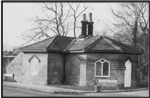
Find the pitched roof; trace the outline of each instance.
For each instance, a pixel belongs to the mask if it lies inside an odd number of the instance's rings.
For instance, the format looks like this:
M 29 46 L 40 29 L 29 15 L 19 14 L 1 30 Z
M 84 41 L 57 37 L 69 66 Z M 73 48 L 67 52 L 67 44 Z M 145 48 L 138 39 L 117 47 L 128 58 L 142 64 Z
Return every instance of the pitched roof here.
M 70 43 L 74 38 L 72 37 L 61 36 L 57 36 L 51 44 L 51 46 L 50 44 L 47 48 L 48 51 L 61 51 L 62 52 Z
M 47 46 L 51 44 L 55 38 L 56 36 L 49 38 L 42 41 L 40 41 L 36 43 L 26 46 L 20 48 L 20 51 L 25 52 L 46 52 L 46 50 Z
M 135 48 L 131 46 L 127 45 L 115 40 L 105 36 L 106 37 L 104 37 L 106 41 L 112 45 L 112 46 L 121 51 L 128 52 L 133 52 L 131 53 L 136 52 L 141 52 L 139 51 Z
M 89 38 L 75 39 L 71 42 L 65 50 L 66 51 L 84 51 L 84 49 L 90 45 L 98 39 L 100 37 L 94 36 L 90 38 Z
M 74 39 L 68 46 L 65 50 L 67 52 L 75 53 L 80 52 L 114 52 L 129 53 L 141 53 L 141 51 L 137 51 L 139 50 L 132 48 L 134 47 L 129 46 L 118 41 L 117 41 L 105 36 L 97 36 L 99 37 L 94 36 L 92 37 L 91 37 L 83 39 Z
M 22 47 L 19 49 L 23 52 L 40 52 L 55 51 L 63 51 L 66 47 L 72 40 L 73 38 L 72 37 L 68 37 L 62 36 L 56 35 L 58 36 L 54 36 L 50 38 L 46 39 L 42 41 L 40 41 L 36 43 L 23 47 Z
M 57 35 L 57 36 L 52 37 L 42 41 L 26 46 L 21 48 L 20 50 L 23 52 L 58 52 L 75 53 L 93 52 L 111 52 L 128 53 L 141 53 L 141 51 L 139 51 L 136 49 L 132 47 L 115 40 L 111 38 L 104 36 L 97 36 L 89 37 L 81 39 L 76 39 L 72 37 L 61 36 Z

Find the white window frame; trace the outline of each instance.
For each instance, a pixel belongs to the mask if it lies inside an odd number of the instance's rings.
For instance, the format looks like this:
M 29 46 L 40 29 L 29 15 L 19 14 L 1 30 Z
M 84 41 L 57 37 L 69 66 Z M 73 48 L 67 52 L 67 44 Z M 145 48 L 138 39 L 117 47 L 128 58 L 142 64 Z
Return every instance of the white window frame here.
M 110 62 L 103 58 L 101 58 L 101 59 L 95 62 L 94 73 L 95 77 L 110 77 Z M 108 76 L 103 76 L 103 63 L 106 62 L 108 63 Z M 102 64 L 101 72 L 101 75 L 96 75 L 96 63 L 99 62 Z M 104 62 L 100 61 L 103 60 L 104 60 Z

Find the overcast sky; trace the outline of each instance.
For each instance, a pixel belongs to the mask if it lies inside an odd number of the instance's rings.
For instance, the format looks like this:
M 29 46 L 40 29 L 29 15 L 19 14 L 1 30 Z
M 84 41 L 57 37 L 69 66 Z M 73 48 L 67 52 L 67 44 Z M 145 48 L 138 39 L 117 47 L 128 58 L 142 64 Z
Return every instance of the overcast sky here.
M 39 4 L 35 3 L 3 3 L 3 41 L 4 47 L 10 50 L 14 47 L 16 46 L 20 46 L 21 44 L 25 43 L 25 40 L 21 39 L 21 34 L 30 29 L 33 27 L 33 24 L 27 20 L 30 19 L 32 17 L 40 15 L 42 15 L 41 11 L 40 10 Z M 93 20 L 96 24 L 97 21 L 99 21 L 97 25 L 94 28 L 95 31 L 99 32 L 103 29 L 104 25 L 105 27 L 104 22 L 106 23 L 110 21 L 113 21 L 112 12 L 111 14 L 109 5 L 111 5 L 114 9 L 116 8 L 115 3 L 92 3 L 90 7 L 92 9 L 88 9 L 85 13 L 88 15 L 91 11 L 93 15 Z

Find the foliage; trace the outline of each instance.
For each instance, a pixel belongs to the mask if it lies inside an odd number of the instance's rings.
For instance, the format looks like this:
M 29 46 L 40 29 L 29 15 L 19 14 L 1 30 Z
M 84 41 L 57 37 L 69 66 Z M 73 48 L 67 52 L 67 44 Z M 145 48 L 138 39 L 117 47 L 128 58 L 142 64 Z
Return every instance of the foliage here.
M 21 47 L 14 47 L 12 51 L 16 57 L 19 53 L 20 53 L 20 52 L 19 48 Z
M 3 56 L 13 56 L 15 54 L 11 51 L 6 50 L 4 51 L 3 52 Z
M 149 75 L 145 73 L 148 73 L 149 60 L 149 3 L 145 2 L 136 3 L 132 2 L 130 3 L 119 3 L 118 5 L 119 9 L 118 11 L 114 11 L 111 7 L 111 10 L 116 20 L 116 23 L 112 23 L 114 27 L 113 30 L 115 33 L 114 35 L 115 39 L 119 39 L 118 40 L 134 46 L 137 47 L 141 47 L 138 49 L 144 51 L 144 53 L 138 57 L 138 64 L 141 71 L 143 71 L 144 75 Z M 148 68 L 146 70 L 142 70 L 146 68 L 144 67 Z
M 19 54 L 20 53 L 19 48 L 20 47 L 14 47 L 12 50 L 8 51 L 7 49 L 3 51 L 3 56 L 15 56 Z
M 136 86 L 139 87 L 148 87 L 148 80 L 140 80 L 142 81 L 138 82 Z
M 139 39 L 139 44 L 143 46 L 142 47 L 144 48 L 144 53 L 138 57 L 139 65 L 143 65 L 141 66 L 139 66 L 141 70 L 142 71 L 144 76 L 148 76 L 149 66 L 149 34 L 147 33 L 145 33 L 141 35 Z

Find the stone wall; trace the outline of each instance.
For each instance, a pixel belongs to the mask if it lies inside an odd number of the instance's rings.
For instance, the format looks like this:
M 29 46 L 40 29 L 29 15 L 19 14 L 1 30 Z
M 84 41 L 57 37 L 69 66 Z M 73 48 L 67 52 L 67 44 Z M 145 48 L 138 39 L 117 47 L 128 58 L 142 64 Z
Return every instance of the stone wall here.
M 120 63 L 113 61 L 109 61 L 110 63 L 110 77 L 95 77 L 94 74 L 95 61 L 87 61 L 87 72 L 86 76 L 87 80 L 87 86 L 94 86 L 96 84 L 97 86 L 97 82 L 99 79 L 110 80 L 117 80 L 117 83 L 103 83 L 100 85 L 104 88 L 102 89 L 117 89 L 123 86 L 124 84 L 124 68 L 125 68 L 124 64 L 120 62 Z
M 137 64 L 139 63 L 133 62 L 132 65 L 132 72 L 131 77 L 132 81 L 131 82 L 131 86 L 134 87 L 136 86 L 138 81 L 137 80 L 137 67 L 138 69 Z
M 24 80 L 25 78 L 24 82 L 26 83 L 39 84 L 46 85 L 47 83 L 47 62 L 48 54 L 46 53 L 25 53 L 25 55 L 23 57 L 23 66 L 25 70 L 25 73 Z M 32 74 L 31 76 L 31 62 L 30 64 L 29 59 L 34 55 L 36 55 L 40 60 L 39 68 L 39 72 L 38 75 L 33 76 Z
M 65 72 L 65 78 L 66 82 L 65 80 L 66 84 L 76 85 L 79 86 L 80 72 L 80 60 L 76 55 L 72 54 L 70 54 L 66 55 Z
M 129 55 L 113 54 L 107 54 L 101 53 L 103 54 L 97 54 L 91 53 L 87 55 L 87 69 L 86 76 L 87 82 L 87 86 L 93 86 L 97 83 L 94 81 L 98 81 L 98 79 L 113 80 L 117 80 L 117 83 L 103 83 L 101 84 L 104 89 L 117 89 L 122 88 L 124 87 L 124 83 L 125 61 L 133 55 Z M 94 72 L 95 62 L 100 59 L 103 58 L 110 62 L 110 77 L 96 77 L 94 76 Z M 132 80 L 131 85 L 132 87 L 135 86 L 136 82 L 136 68 L 137 70 L 136 62 L 132 60 L 131 59 L 132 65 L 132 78 L 131 78 Z
M 131 71 L 132 69 L 131 78 L 131 87 L 135 87 L 137 83 L 137 76 L 138 62 L 138 55 L 131 55 L 127 54 L 123 54 L 119 56 L 125 57 L 124 58 L 124 62 L 127 62 L 125 61 L 129 59 L 132 63 L 132 68 Z
M 20 53 L 9 66 L 8 71 L 10 73 L 16 74 L 15 75 L 15 81 L 24 83 L 39 84 L 46 85 L 47 83 L 47 53 Z M 29 61 L 30 58 L 34 56 L 35 54 L 40 60 L 39 67 L 39 71 L 37 75 L 31 75 L 31 63 Z
M 6 73 L 10 74 L 14 74 L 14 80 L 18 82 L 20 82 L 21 81 L 23 76 L 24 76 L 23 63 L 23 58 L 24 52 L 23 54 L 22 52 L 18 54 L 6 68 Z
M 48 84 L 62 84 L 64 81 L 64 59 L 63 54 L 59 53 L 49 53 L 48 56 L 48 70 L 47 68 L 48 72 Z

